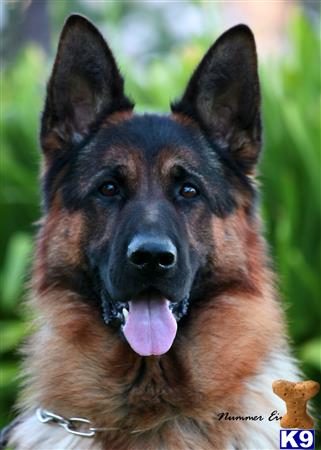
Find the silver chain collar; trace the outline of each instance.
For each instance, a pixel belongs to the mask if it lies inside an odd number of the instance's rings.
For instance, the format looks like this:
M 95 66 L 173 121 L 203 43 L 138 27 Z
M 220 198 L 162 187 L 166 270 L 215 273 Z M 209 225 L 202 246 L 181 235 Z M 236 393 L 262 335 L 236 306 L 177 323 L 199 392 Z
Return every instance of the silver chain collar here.
M 64 428 L 67 432 L 78 436 L 91 438 L 94 437 L 97 431 L 105 431 L 103 430 L 114 431 L 118 428 L 95 428 L 90 425 L 91 424 L 90 420 L 83 418 L 76 417 L 68 418 L 64 417 L 42 408 L 38 408 L 36 411 L 36 416 L 38 420 L 42 423 L 51 423 L 56 424 Z
M 91 427 L 91 421 L 87 419 L 78 417 L 66 418 L 50 411 L 39 407 L 36 411 L 36 417 L 38 421 L 44 424 L 49 423 L 55 424 L 63 428 L 67 432 L 78 436 L 91 438 L 95 436 L 97 432 L 104 431 L 118 431 L 121 429 L 117 427 L 101 428 Z M 148 429 L 137 429 L 130 431 L 130 434 L 139 434 L 148 431 Z

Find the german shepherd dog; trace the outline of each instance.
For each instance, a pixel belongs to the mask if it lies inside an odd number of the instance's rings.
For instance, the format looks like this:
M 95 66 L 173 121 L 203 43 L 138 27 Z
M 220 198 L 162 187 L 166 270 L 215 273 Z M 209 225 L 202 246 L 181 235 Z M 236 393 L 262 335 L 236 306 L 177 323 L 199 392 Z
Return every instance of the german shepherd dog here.
M 33 271 L 31 303 L 36 317 L 36 330 L 25 347 L 24 372 L 26 380 L 20 403 L 19 423 L 12 429 L 9 443 L 15 450 L 151 450 L 270 449 L 279 448 L 279 423 L 276 417 L 284 410 L 282 402 L 272 391 L 271 383 L 278 378 L 297 379 L 296 365 L 289 353 L 282 311 L 274 285 L 275 281 L 257 213 L 257 192 L 255 170 L 261 146 L 260 94 L 254 36 L 246 25 L 238 25 L 223 34 L 208 51 L 193 74 L 182 97 L 173 104 L 169 115 L 133 114 L 133 102 L 124 93 L 122 78 L 110 49 L 97 29 L 81 15 L 72 15 L 65 22 L 48 88 L 41 128 L 41 143 L 44 155 L 42 174 L 44 217 L 40 225 Z

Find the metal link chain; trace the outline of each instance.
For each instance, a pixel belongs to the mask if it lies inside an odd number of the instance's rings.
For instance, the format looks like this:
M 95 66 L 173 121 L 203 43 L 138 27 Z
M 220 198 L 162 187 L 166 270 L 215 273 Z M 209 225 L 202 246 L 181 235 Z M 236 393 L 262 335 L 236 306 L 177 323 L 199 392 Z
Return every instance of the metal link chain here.
M 36 409 L 36 416 L 38 420 L 42 423 L 47 423 L 51 422 L 55 423 L 63 428 L 68 432 L 75 435 L 90 438 L 94 436 L 99 429 L 91 427 L 90 424 L 91 422 L 87 419 L 75 417 L 69 418 L 68 419 L 64 417 L 51 412 L 41 408 Z M 87 427 L 84 426 L 86 423 Z
M 36 416 L 38 420 L 42 423 L 51 423 L 56 424 L 60 426 L 65 429 L 65 431 L 74 435 L 91 438 L 95 436 L 97 432 L 104 431 L 118 431 L 121 429 L 119 427 L 99 428 L 90 426 L 91 422 L 87 419 L 78 417 L 66 418 L 50 411 L 39 407 L 36 411 Z M 148 430 L 144 429 L 137 429 L 130 431 L 130 434 L 139 434 Z

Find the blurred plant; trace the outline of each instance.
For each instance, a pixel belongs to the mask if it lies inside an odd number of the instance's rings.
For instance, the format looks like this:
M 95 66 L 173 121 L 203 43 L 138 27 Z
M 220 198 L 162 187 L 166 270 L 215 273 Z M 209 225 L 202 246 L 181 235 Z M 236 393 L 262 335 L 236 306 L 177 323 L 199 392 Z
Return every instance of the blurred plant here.
M 291 31 L 292 42 L 291 53 L 282 61 L 264 65 L 261 70 L 265 129 L 265 156 L 261 166 L 263 185 L 263 208 L 268 239 L 271 244 L 280 276 L 280 287 L 286 302 L 291 336 L 308 376 L 320 380 L 320 352 L 321 340 L 319 327 L 321 310 L 319 301 L 320 289 L 319 275 L 320 271 L 320 208 L 319 113 L 320 85 L 319 61 L 316 55 L 321 43 L 318 34 L 303 16 L 295 18 Z M 1 422 L 6 423 L 12 415 L 9 411 L 15 397 L 17 385 L 15 379 L 18 372 L 18 360 L 16 349 L 26 333 L 26 314 L 21 308 L 24 280 L 31 261 L 32 234 L 30 224 L 40 217 L 37 178 L 39 156 L 37 138 L 39 114 L 44 93 L 44 86 L 38 83 L 45 80 L 46 64 L 42 53 L 34 48 L 28 48 L 4 75 L 3 104 L 1 118 L 2 158 L 0 172 L 3 188 L 1 195 L 1 233 L 3 237 L 1 265 L 1 353 L 2 363 L 0 385 L 3 394 Z M 170 100 L 179 95 L 192 71 L 206 50 L 209 41 L 205 37 L 194 39 L 191 45 L 183 50 L 178 48 L 159 59 L 155 57 L 142 69 L 134 68 L 128 73 L 124 69 L 127 91 L 135 100 L 138 105 L 138 111 L 166 111 Z M 122 61 L 121 67 L 136 67 L 128 59 Z
M 0 348 L 1 364 L 0 381 L 2 413 L 0 417 L 0 424 L 3 424 L 5 415 L 8 416 L 17 390 L 17 362 L 16 349 L 26 333 L 25 317 L 20 302 L 24 292 L 24 284 L 31 260 L 30 256 L 32 246 L 31 225 L 39 214 L 37 177 L 38 169 L 38 148 L 37 135 L 39 111 L 41 107 L 43 88 L 37 80 L 43 80 L 44 55 L 35 48 L 29 48 L 17 61 L 15 65 L 2 73 L 2 106 L 0 118 L 1 136 L 1 157 L 0 174 L 1 182 L 0 205 L 0 212 L 2 219 L 0 223 L 1 240 L 0 309 L 1 318 L 0 323 Z
M 321 210 L 320 195 L 320 72 L 319 61 L 316 55 L 320 55 L 320 37 L 316 31 L 304 17 L 299 16 L 293 21 L 290 32 L 292 44 L 291 52 L 278 67 L 271 63 L 262 68 L 264 122 L 265 126 L 265 155 L 261 168 L 263 183 L 263 200 L 268 239 L 271 242 L 280 279 L 280 284 L 287 307 L 291 335 L 298 348 L 300 358 L 316 371 L 321 371 L 321 339 L 320 332 L 321 314 L 320 291 Z

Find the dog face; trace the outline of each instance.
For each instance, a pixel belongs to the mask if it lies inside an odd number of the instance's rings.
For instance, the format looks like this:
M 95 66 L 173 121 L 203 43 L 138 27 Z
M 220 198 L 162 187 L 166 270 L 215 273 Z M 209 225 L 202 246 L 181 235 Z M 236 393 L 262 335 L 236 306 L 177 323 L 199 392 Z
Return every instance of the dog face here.
M 53 71 L 48 85 L 47 98 L 42 121 L 41 140 L 45 156 L 43 174 L 44 205 L 47 213 L 44 229 L 46 238 L 44 271 L 46 275 L 46 288 L 51 284 L 60 285 L 78 292 L 85 301 L 91 301 L 94 308 L 100 308 L 107 326 L 121 328 L 132 348 L 141 355 L 163 354 L 170 348 L 175 337 L 178 320 L 189 321 L 189 310 L 200 301 L 208 290 L 218 289 L 223 283 L 244 282 L 243 262 L 246 240 L 239 237 L 244 233 L 243 224 L 250 222 L 255 192 L 251 180 L 259 152 L 261 136 L 259 108 L 260 101 L 255 46 L 252 34 L 246 26 L 238 26 L 225 33 L 210 49 L 194 73 L 181 99 L 172 105 L 172 114 L 168 116 L 146 115 L 133 115 L 133 104 L 124 94 L 123 83 L 111 51 L 96 28 L 81 16 L 73 15 L 67 21 L 63 30 Z

